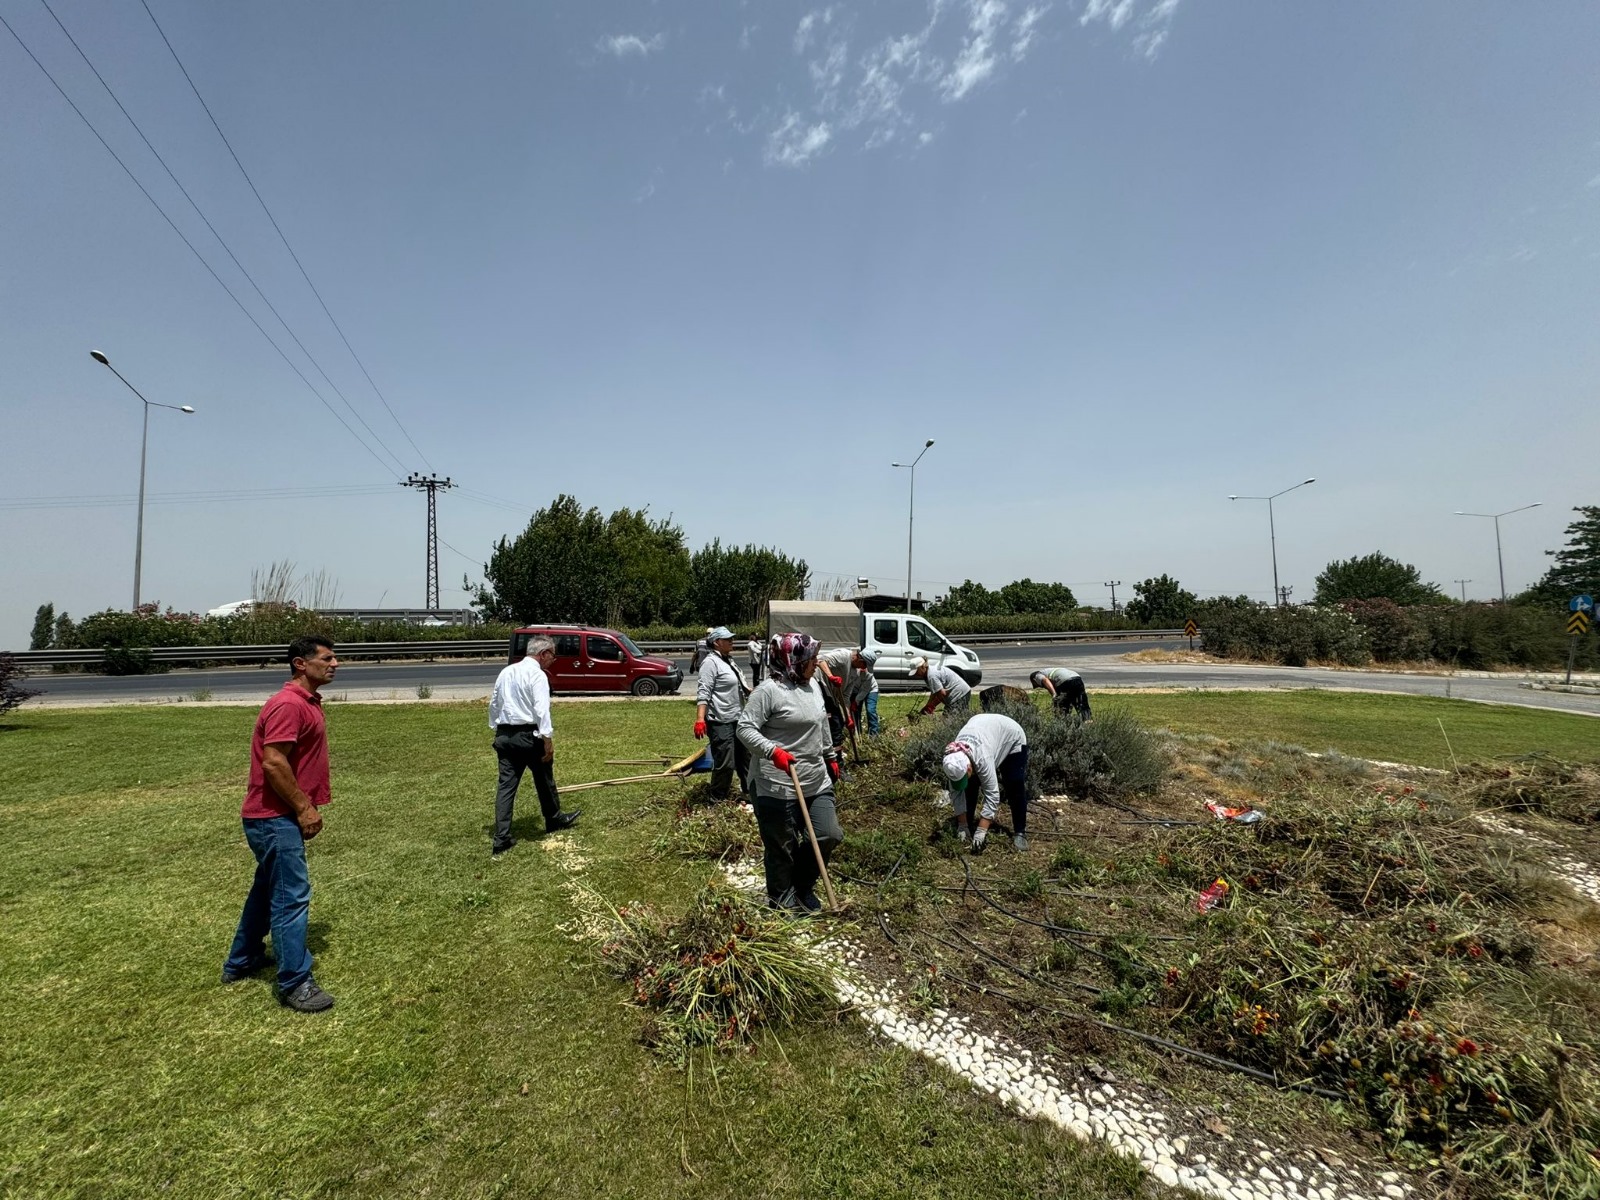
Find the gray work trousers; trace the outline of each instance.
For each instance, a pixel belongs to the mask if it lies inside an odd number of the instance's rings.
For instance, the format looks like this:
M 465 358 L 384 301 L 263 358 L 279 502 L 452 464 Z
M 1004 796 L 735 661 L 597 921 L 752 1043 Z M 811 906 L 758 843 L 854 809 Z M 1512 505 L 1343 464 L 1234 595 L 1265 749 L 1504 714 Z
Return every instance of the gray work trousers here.
M 731 791 L 731 779 L 736 772 L 742 792 L 749 793 L 750 754 L 748 749 L 737 737 L 737 722 L 707 722 L 707 734 L 713 760 L 713 767 L 710 783 L 710 794 L 717 799 L 727 799 Z
M 495 805 L 494 843 L 501 846 L 510 839 L 514 805 L 523 771 L 531 772 L 537 792 L 543 817 L 546 825 L 561 811 L 551 763 L 543 761 L 545 742 L 533 726 L 502 725 L 497 728 L 493 743 L 499 762 L 498 782 Z
M 814 897 L 814 890 L 821 873 L 807 835 L 798 801 L 792 791 L 783 796 L 773 797 L 758 792 L 753 805 L 763 844 L 766 889 L 770 903 L 778 907 L 795 908 L 800 897 Z M 828 861 L 844 836 L 836 814 L 833 793 L 829 790 L 808 798 L 808 809 L 824 861 Z

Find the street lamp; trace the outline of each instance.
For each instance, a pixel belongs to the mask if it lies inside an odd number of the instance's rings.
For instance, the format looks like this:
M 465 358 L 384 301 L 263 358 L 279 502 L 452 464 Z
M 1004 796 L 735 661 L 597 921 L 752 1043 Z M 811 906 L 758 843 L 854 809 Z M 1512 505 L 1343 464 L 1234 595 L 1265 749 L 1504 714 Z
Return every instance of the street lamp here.
M 1537 502 L 1495 514 L 1472 513 L 1457 511 L 1453 515 L 1488 518 L 1494 520 L 1499 570 L 1501 601 L 1504 605 L 1507 600 L 1499 521 L 1501 517 L 1540 506 L 1543 502 Z
M 143 430 L 141 444 L 139 491 L 133 590 L 133 607 L 136 611 L 140 605 L 142 557 L 142 541 L 146 484 L 146 469 L 149 411 L 150 406 L 166 408 L 188 414 L 194 414 L 194 408 L 186 405 L 179 406 L 149 401 L 111 365 L 107 356 L 98 350 L 91 350 L 91 357 L 116 375 L 144 404 Z
M 1269 527 L 1271 541 L 1274 587 L 1273 592 L 1275 603 L 1282 607 L 1282 595 L 1279 585 L 1278 569 L 1276 559 L 1275 530 L 1275 521 L 1272 501 L 1295 489 L 1317 482 L 1314 476 L 1274 494 L 1267 496 L 1251 496 L 1229 495 L 1230 502 L 1241 499 L 1250 500 L 1265 500 L 1269 506 Z
M 908 615 L 912 610 L 912 534 L 914 523 L 914 501 L 915 469 L 922 456 L 934 445 L 934 439 L 928 439 L 916 458 L 908 464 L 897 462 L 890 464 L 896 468 L 910 468 L 910 502 L 908 520 L 908 558 L 906 600 L 906 611 Z

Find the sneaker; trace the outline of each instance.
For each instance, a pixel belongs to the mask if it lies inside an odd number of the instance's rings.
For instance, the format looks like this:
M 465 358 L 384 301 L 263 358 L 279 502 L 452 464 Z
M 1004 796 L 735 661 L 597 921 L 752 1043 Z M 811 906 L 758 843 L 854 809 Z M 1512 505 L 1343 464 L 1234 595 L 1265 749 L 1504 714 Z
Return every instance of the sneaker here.
M 311 1013 L 324 1011 L 332 1008 L 335 1002 L 334 997 L 320 988 L 313 979 L 307 979 L 292 992 L 281 996 L 281 1002 L 286 1006 L 298 1012 Z
M 798 904 L 808 913 L 816 913 L 821 911 L 822 903 L 812 890 L 801 894 L 796 897 Z
M 272 956 L 264 956 L 255 959 L 242 971 L 232 971 L 225 964 L 221 973 L 221 980 L 223 984 L 231 984 L 239 982 L 275 964 Z
M 514 847 L 517 843 L 517 839 L 513 838 L 509 838 L 502 842 L 496 842 L 492 845 L 491 852 L 492 857 L 497 857 L 505 853 Z
M 1029 848 L 1029 843 L 1024 834 L 1018 833 L 1013 838 L 1013 845 L 1016 850 L 1026 852 Z
M 809 911 L 795 891 L 791 888 L 778 897 L 774 897 L 769 894 L 767 898 L 767 906 L 783 916 L 792 917 L 803 917 L 809 915 Z
M 568 812 L 560 813 L 546 822 L 546 832 L 549 833 L 564 830 L 576 824 L 582 814 L 582 810 L 572 810 Z

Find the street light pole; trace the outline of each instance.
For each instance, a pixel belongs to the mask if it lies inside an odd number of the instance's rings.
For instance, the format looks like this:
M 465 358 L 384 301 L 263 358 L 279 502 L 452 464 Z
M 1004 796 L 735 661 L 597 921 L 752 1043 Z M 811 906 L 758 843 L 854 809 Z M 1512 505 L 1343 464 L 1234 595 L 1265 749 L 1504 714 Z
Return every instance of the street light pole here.
M 893 461 L 892 466 L 897 468 L 908 467 L 910 471 L 910 497 L 908 513 L 908 556 L 906 598 L 906 613 L 912 612 L 912 581 L 915 469 L 921 458 L 934 444 L 934 439 L 927 439 L 922 449 L 914 460 L 908 464 Z
M 146 475 L 149 409 L 152 405 L 192 415 L 195 410 L 190 405 L 179 406 L 149 401 L 111 365 L 107 356 L 98 350 L 91 350 L 91 357 L 108 369 L 144 403 L 141 443 L 138 504 L 136 527 L 136 543 L 133 586 L 133 609 L 138 610 L 141 600 L 142 545 L 146 487 Z
M 1503 561 L 1503 555 L 1499 521 L 1501 517 L 1540 506 L 1543 502 L 1535 502 L 1530 504 L 1495 514 L 1485 514 L 1456 511 L 1454 515 L 1488 518 L 1494 520 L 1501 601 L 1503 605 L 1507 602 L 1507 597 Z
M 1229 495 L 1230 502 L 1241 499 L 1252 500 L 1265 500 L 1269 507 L 1269 527 L 1273 574 L 1273 594 L 1276 605 L 1283 606 L 1282 592 L 1279 585 L 1278 565 L 1276 559 L 1275 519 L 1273 503 L 1276 499 L 1296 489 L 1316 482 L 1315 476 L 1268 496 L 1251 496 Z

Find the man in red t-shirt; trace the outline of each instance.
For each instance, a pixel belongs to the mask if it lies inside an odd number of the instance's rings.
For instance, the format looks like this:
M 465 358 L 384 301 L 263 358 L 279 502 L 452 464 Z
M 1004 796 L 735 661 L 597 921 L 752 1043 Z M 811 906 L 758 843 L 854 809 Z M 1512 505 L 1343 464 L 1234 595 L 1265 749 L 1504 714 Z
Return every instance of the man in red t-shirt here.
M 284 1005 L 303 1013 L 331 1009 L 335 999 L 316 984 L 306 940 L 310 893 L 304 843 L 319 834 L 323 823 L 319 809 L 331 800 L 327 735 L 319 690 L 333 679 L 338 666 L 332 641 L 318 635 L 299 638 L 287 649 L 293 677 L 263 707 L 254 726 L 247 793 L 241 812 L 245 835 L 258 865 L 222 975 L 224 984 L 239 981 L 270 964 L 263 941 L 270 930 L 276 961 L 279 996 Z

